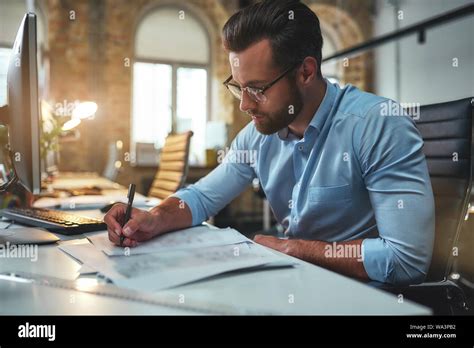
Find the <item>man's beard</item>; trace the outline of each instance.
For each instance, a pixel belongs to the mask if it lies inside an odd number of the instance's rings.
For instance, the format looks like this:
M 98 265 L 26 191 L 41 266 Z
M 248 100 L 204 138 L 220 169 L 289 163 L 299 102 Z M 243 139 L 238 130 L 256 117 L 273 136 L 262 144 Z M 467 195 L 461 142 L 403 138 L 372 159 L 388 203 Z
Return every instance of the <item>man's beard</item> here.
M 275 133 L 289 126 L 295 119 L 302 109 L 303 105 L 303 98 L 301 94 L 298 90 L 295 83 L 290 90 L 291 95 L 289 99 L 289 103 L 278 111 L 267 114 L 257 114 L 257 116 L 263 116 L 261 123 L 255 122 L 256 130 L 265 135 L 270 135 Z

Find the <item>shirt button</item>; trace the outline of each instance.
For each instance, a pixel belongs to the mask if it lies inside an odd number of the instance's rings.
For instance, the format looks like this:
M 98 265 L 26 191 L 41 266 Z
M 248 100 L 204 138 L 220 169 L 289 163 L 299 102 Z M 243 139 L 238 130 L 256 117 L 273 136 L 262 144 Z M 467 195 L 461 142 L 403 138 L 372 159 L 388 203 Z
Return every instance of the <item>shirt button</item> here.
M 303 151 L 304 147 L 301 145 L 297 147 L 299 148 L 298 149 L 301 151 Z
M 298 221 L 297 217 L 293 217 L 295 218 L 293 219 L 294 223 L 297 223 Z

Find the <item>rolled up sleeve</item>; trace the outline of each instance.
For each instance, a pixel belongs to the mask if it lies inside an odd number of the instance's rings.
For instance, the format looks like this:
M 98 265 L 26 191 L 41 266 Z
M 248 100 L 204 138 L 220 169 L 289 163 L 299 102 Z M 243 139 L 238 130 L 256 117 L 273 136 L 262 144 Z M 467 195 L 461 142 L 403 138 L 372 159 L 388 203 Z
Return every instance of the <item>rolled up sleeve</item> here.
M 423 141 L 412 119 L 407 116 L 384 115 L 381 111 L 385 106 L 381 103 L 372 108 L 368 114 L 355 126 L 354 147 L 358 154 L 362 173 L 373 209 L 379 234 L 378 238 L 365 239 L 362 244 L 363 263 L 369 277 L 373 280 L 399 285 L 422 283 L 427 274 L 431 260 L 434 240 L 435 220 L 434 200 L 426 160 L 422 151 Z

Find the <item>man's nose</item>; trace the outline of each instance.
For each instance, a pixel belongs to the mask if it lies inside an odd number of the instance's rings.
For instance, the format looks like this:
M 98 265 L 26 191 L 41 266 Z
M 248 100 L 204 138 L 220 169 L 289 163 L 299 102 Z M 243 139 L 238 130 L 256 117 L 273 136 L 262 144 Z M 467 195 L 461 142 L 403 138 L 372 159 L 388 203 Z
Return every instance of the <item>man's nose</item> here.
M 240 103 L 240 109 L 241 111 L 246 113 L 251 110 L 256 108 L 256 104 L 258 104 L 250 97 L 246 91 L 242 91 L 242 97 Z

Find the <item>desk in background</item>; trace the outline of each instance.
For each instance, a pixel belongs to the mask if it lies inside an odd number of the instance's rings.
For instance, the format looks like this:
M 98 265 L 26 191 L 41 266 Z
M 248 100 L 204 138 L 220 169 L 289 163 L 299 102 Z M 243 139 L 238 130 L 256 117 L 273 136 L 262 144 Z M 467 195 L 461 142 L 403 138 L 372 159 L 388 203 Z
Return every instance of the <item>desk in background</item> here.
M 35 207 L 52 209 L 69 210 L 99 209 L 105 205 L 114 202 L 127 202 L 128 188 L 102 177 L 95 173 L 62 173 L 46 184 L 47 189 L 45 195 L 38 197 L 34 203 Z M 136 192 L 134 202 L 134 206 L 146 209 L 157 205 L 162 201 L 156 198 L 150 198 Z M 83 191 L 92 190 L 98 192 L 81 196 L 71 196 L 66 192 Z M 63 193 L 62 197 L 57 196 Z

